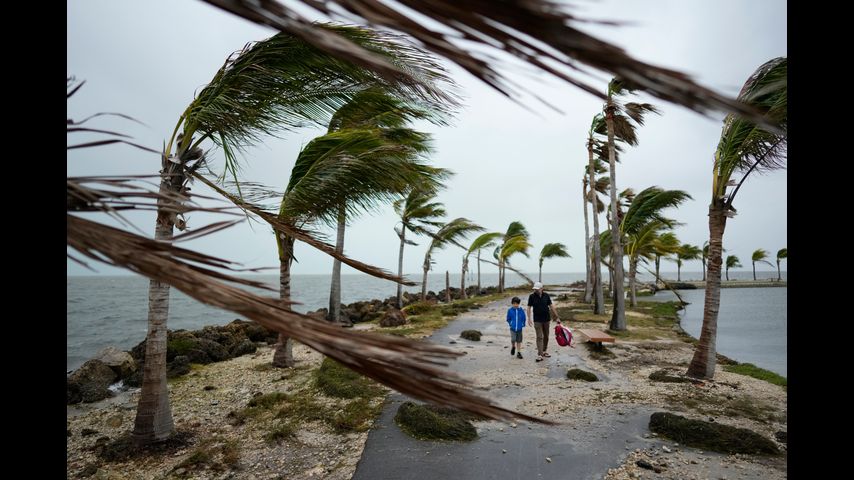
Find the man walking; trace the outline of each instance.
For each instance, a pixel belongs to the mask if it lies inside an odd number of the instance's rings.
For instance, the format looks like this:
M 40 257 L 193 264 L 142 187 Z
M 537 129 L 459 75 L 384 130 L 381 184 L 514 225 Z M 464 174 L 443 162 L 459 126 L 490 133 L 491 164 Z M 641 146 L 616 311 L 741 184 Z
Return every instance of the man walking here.
M 534 330 L 536 334 L 536 338 L 538 354 L 535 362 L 541 362 L 544 358 L 552 356 L 547 351 L 549 335 L 550 319 L 550 311 L 553 312 L 558 321 L 560 320 L 549 295 L 543 291 L 543 284 L 540 282 L 534 282 L 533 291 L 530 295 L 527 302 L 527 312 L 528 326 L 534 326 Z M 530 314 L 533 308 L 533 316 Z

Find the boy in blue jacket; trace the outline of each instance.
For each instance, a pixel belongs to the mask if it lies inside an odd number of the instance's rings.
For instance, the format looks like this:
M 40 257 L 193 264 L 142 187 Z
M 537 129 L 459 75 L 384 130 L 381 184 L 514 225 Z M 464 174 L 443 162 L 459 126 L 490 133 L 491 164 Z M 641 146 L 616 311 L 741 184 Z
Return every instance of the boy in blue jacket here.
M 512 305 L 507 312 L 506 319 L 510 327 L 511 341 L 511 357 L 515 354 L 517 358 L 522 359 L 523 357 L 521 353 L 522 341 L 522 330 L 526 323 L 526 317 L 525 312 L 520 306 L 521 301 L 519 297 L 513 297 L 511 301 Z

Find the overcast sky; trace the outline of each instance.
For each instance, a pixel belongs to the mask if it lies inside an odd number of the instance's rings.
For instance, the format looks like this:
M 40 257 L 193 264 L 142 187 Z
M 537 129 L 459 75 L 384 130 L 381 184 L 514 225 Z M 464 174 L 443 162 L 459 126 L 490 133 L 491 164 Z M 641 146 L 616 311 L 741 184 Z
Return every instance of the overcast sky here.
M 529 258 L 513 258 L 513 266 L 536 273 L 538 253 L 545 243 L 563 242 L 574 258 L 546 260 L 543 272 L 580 272 L 584 270 L 584 229 L 580 181 L 587 159 L 585 139 L 592 117 L 601 110 L 602 101 L 571 86 L 526 72 L 512 76 L 564 113 L 557 113 L 531 97 L 520 106 L 446 61 L 452 76 L 459 85 L 466 104 L 450 127 L 418 126 L 434 135 L 435 151 L 431 163 L 457 172 L 438 199 L 445 204 L 449 218 L 466 217 L 492 231 L 505 231 L 510 221 L 520 221 L 529 229 L 534 247 Z M 67 2 L 67 73 L 87 82 L 68 102 L 68 118 L 80 119 L 98 111 L 122 112 L 146 123 L 145 127 L 112 118 L 95 119 L 89 126 L 124 132 L 146 146 L 160 150 L 196 91 L 206 84 L 231 52 L 275 33 L 195 0 L 77 0 Z M 642 60 L 688 73 L 703 85 L 733 96 L 757 67 L 772 58 L 787 55 L 786 1 L 774 0 L 615 0 L 576 2 L 573 13 L 583 17 L 631 22 L 631 27 L 583 26 L 584 30 L 621 47 Z M 662 116 L 651 116 L 639 132 L 640 146 L 626 150 L 617 169 L 617 188 L 639 191 L 650 186 L 687 190 L 695 199 L 668 214 L 684 224 L 675 231 L 681 241 L 700 246 L 707 238 L 713 152 L 720 136 L 723 112 L 707 117 L 651 97 L 639 96 L 661 108 Z M 748 270 L 752 251 L 764 247 L 772 257 L 787 243 L 787 176 L 785 170 L 749 179 L 736 198 L 737 217 L 729 220 L 723 241 L 728 254 L 736 254 Z M 276 245 L 269 227 L 245 222 L 226 231 L 185 243 L 186 247 L 236 261 L 247 267 L 277 267 Z M 378 213 L 354 219 L 346 234 L 346 255 L 396 272 L 399 241 L 393 230 L 396 220 L 390 205 Z M 241 178 L 284 189 L 299 149 L 323 130 L 306 128 L 247 151 Z M 67 175 L 150 174 L 159 171 L 159 157 L 124 145 L 74 151 L 68 155 Z M 332 259 L 298 243 L 294 274 L 330 273 Z M 455 247 L 434 254 L 436 272 L 459 271 L 462 252 Z M 405 248 L 404 273 L 419 273 L 427 242 L 417 239 L 419 246 Z M 153 236 L 154 212 L 127 215 L 138 228 Z M 198 228 L 211 222 L 214 217 L 191 213 L 189 226 Z M 88 275 L 93 273 L 69 261 L 67 275 Z M 123 274 L 127 271 L 92 263 L 100 274 Z M 604 91 L 609 75 L 601 73 L 591 80 Z M 699 261 L 682 267 L 685 271 L 700 271 Z M 222 169 L 222 155 L 217 151 L 213 169 Z M 196 186 L 194 192 L 208 194 L 207 188 Z M 343 274 L 356 272 L 344 265 Z

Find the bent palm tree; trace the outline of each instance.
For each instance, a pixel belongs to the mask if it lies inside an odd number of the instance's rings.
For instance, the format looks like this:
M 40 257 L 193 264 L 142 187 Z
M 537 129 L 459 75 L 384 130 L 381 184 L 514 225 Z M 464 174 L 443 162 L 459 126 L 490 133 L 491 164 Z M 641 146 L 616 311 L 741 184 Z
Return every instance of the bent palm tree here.
M 677 281 L 681 281 L 681 267 L 684 261 L 701 259 L 702 250 L 694 245 L 686 244 L 680 246 L 676 253 L 677 272 Z
M 344 131 L 348 129 L 370 129 L 389 143 L 399 146 L 401 155 L 400 161 L 408 161 L 406 153 L 413 158 L 430 154 L 429 135 L 408 128 L 409 123 L 418 119 L 427 119 L 439 124 L 444 124 L 442 113 L 421 108 L 394 97 L 379 89 L 373 88 L 359 93 L 349 102 L 336 112 L 329 124 L 329 132 Z M 333 265 L 327 320 L 341 322 L 341 261 L 335 258 Z M 424 188 L 436 189 L 441 181 L 447 179 L 451 172 L 441 169 L 424 170 L 424 178 L 413 178 L 411 184 L 420 185 Z M 346 205 L 340 205 L 337 221 L 336 251 L 343 254 L 345 228 L 348 217 L 345 211 Z M 349 323 L 349 318 L 342 322 Z
M 636 126 L 643 126 L 645 113 L 659 113 L 653 105 L 644 103 L 629 103 L 623 104 L 617 101 L 614 97 L 633 92 L 636 88 L 625 81 L 615 78 L 609 82 L 607 100 L 604 110 L 608 141 L 610 178 L 611 214 L 612 258 L 614 265 L 614 306 L 611 321 L 609 326 L 610 330 L 626 330 L 623 259 L 623 250 L 619 231 L 618 203 L 615 170 L 616 158 L 615 139 L 632 146 L 637 145 Z
M 734 255 L 728 255 L 726 258 L 726 269 L 725 267 L 726 280 L 729 281 L 728 272 L 730 268 L 738 268 L 742 267 L 742 266 L 738 257 Z
M 783 248 L 779 250 L 778 251 L 776 257 L 777 268 L 778 272 L 778 281 L 781 281 L 781 277 L 780 264 L 781 259 L 787 259 L 787 248 Z
M 753 279 L 756 282 L 756 271 L 755 266 L 756 262 L 761 262 L 769 265 L 773 267 L 773 265 L 767 260 L 768 252 L 761 248 L 754 251 L 752 255 Z
M 655 273 L 656 281 L 661 278 L 660 275 L 660 261 L 661 257 L 666 257 L 677 252 L 680 246 L 679 240 L 673 232 L 665 232 L 658 236 L 653 242 L 652 248 L 655 259 Z
M 465 249 L 459 242 L 461 240 L 471 233 L 485 230 L 484 228 L 463 217 L 459 217 L 443 225 L 433 236 L 433 238 L 425 254 L 423 266 L 423 276 L 421 298 L 422 301 L 426 301 L 427 285 L 427 276 L 433 262 L 431 257 L 434 250 L 442 249 L 449 244 L 453 244 Z
M 393 203 L 394 210 L 400 218 L 400 229 L 394 228 L 401 241 L 399 250 L 398 269 L 398 276 L 403 277 L 403 253 L 405 244 L 414 245 L 418 244 L 405 238 L 407 229 L 418 235 L 426 235 L 433 236 L 434 234 L 429 227 L 438 229 L 444 224 L 438 220 L 446 215 L 443 204 L 433 201 L 437 192 L 429 189 L 425 189 L 421 186 L 416 186 L 409 191 L 405 197 L 397 200 Z M 397 309 L 402 308 L 402 285 L 397 283 Z
M 181 216 L 186 209 L 177 199 L 186 192 L 188 180 L 205 161 L 205 154 L 200 145 L 208 139 L 222 149 L 226 160 L 226 170 L 236 177 L 236 150 L 255 144 L 261 136 L 294 128 L 304 124 L 322 122 L 354 95 L 369 86 L 381 85 L 408 98 L 417 97 L 431 102 L 436 98 L 452 100 L 446 93 L 420 84 L 418 78 L 431 79 L 443 70 L 438 65 L 425 60 L 410 49 L 387 36 L 361 28 L 324 25 L 318 27 L 332 34 L 344 36 L 386 58 L 388 62 L 403 66 L 412 65 L 412 76 L 391 82 L 368 70 L 335 59 L 292 35 L 278 34 L 266 40 L 249 45 L 232 55 L 181 115 L 161 155 L 162 171 L 155 232 L 155 240 L 171 242 L 174 227 L 186 229 L 186 222 Z M 166 339 L 169 297 L 169 285 L 152 279 L 149 289 L 148 331 L 142 385 L 133 436 L 138 443 L 149 443 L 164 440 L 174 433 L 166 380 Z
M 594 159 L 594 153 L 601 153 L 602 143 L 596 139 L 595 134 L 604 128 L 604 117 L 600 114 L 596 114 L 593 119 L 590 126 L 586 143 L 588 155 L 587 178 L 592 186 L 589 200 L 593 205 L 593 236 L 590 242 L 592 250 L 591 275 L 593 282 L 593 314 L 604 315 L 604 298 L 601 271 L 602 256 L 600 242 L 599 213 L 605 209 L 596 192 L 601 192 L 600 187 L 607 186 L 596 180 L 596 173 L 604 173 L 604 166 L 600 160 L 603 155 L 597 155 Z M 608 186 L 611 180 L 608 178 Z
M 543 263 L 546 258 L 563 257 L 571 257 L 566 250 L 566 246 L 561 243 L 548 243 L 542 247 L 539 257 L 539 272 L 538 281 L 542 282 L 542 267 Z
M 477 290 L 476 295 L 480 295 L 481 287 L 481 280 L 480 269 L 481 263 L 480 254 L 482 249 L 493 247 L 496 245 L 495 241 L 503 235 L 499 232 L 489 232 L 480 235 L 473 241 L 463 257 L 463 262 L 461 286 L 462 294 L 463 298 L 466 298 L 464 281 L 466 272 L 468 271 L 468 258 L 472 253 L 477 252 Z
M 703 325 L 687 375 L 698 378 L 712 378 L 715 372 L 717 319 L 719 309 L 722 254 L 722 239 L 727 219 L 736 213 L 733 202 L 738 191 L 752 172 L 783 168 L 785 164 L 787 139 L 787 58 L 777 57 L 760 66 L 745 83 L 737 98 L 758 109 L 765 115 L 765 121 L 759 124 L 745 118 L 729 114 L 725 119 L 721 138 L 716 149 L 713 168 L 712 197 L 709 209 L 709 224 L 710 236 L 709 263 L 705 294 Z M 738 172 L 744 174 L 739 182 L 734 182 L 733 175 Z M 762 125 L 774 125 L 768 129 Z M 729 193 L 727 188 L 735 186 Z
M 528 258 L 528 250 L 531 246 L 529 239 L 530 235 L 522 223 L 518 221 L 515 221 L 510 223 L 502 239 L 502 243 L 497 245 L 493 253 L 493 257 L 498 261 L 499 271 L 499 284 L 498 289 L 499 293 L 504 292 L 505 282 L 505 271 L 511 257 L 519 252 Z

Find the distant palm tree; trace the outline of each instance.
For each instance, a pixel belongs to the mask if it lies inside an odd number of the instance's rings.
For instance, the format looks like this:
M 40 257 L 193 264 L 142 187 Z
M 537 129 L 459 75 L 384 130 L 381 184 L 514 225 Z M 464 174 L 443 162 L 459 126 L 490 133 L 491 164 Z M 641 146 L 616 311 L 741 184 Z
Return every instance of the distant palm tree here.
M 496 240 L 504 235 L 500 232 L 490 232 L 479 235 L 471 244 L 463 258 L 463 262 L 461 286 L 463 298 L 465 298 L 465 287 L 464 282 L 465 275 L 468 270 L 468 258 L 472 253 L 477 252 L 477 288 L 476 295 L 479 295 L 481 290 L 481 283 L 480 266 L 481 262 L 480 255 L 482 249 L 494 247 L 497 245 Z
M 752 255 L 753 276 L 753 280 L 756 281 L 756 273 L 755 266 L 756 262 L 760 262 L 765 263 L 773 267 L 773 264 L 766 260 L 767 256 L 768 256 L 768 252 L 761 248 L 754 251 Z
M 678 270 L 677 273 L 677 281 L 681 281 L 681 267 L 684 261 L 701 259 L 702 250 L 696 246 L 688 244 L 684 244 L 677 250 L 675 262 L 677 263 Z
M 520 253 L 526 257 L 529 257 L 528 249 L 532 247 L 529 240 L 530 235 L 522 223 L 518 221 L 510 222 L 507 230 L 503 236 L 501 244 L 497 245 L 493 252 L 493 257 L 498 261 L 499 269 L 499 284 L 498 289 L 499 293 L 503 292 L 505 287 L 505 276 L 506 266 L 509 265 L 509 259 L 515 254 Z
M 443 225 L 434 235 L 425 255 L 423 266 L 423 276 L 421 298 L 422 301 L 426 301 L 427 285 L 427 276 L 433 262 L 431 258 L 432 251 L 443 248 L 449 244 L 453 244 L 465 249 L 459 242 L 471 233 L 476 232 L 483 231 L 484 228 L 463 217 L 459 217 Z
M 680 246 L 679 241 L 674 232 L 664 232 L 659 235 L 653 240 L 652 249 L 655 260 L 655 270 L 656 282 L 660 277 L 660 261 L 661 257 L 666 257 L 677 252 Z
M 738 191 L 753 171 L 767 171 L 782 168 L 785 163 L 787 148 L 787 58 L 781 57 L 770 60 L 761 66 L 748 78 L 737 98 L 765 115 L 761 124 L 750 118 L 729 114 L 725 119 L 720 141 L 715 151 L 713 170 L 712 196 L 709 209 L 709 225 L 710 237 L 709 264 L 705 294 L 703 325 L 687 375 L 697 378 L 712 378 L 715 373 L 717 320 L 720 301 L 720 287 L 722 256 L 722 239 L 727 219 L 735 215 L 733 201 Z M 741 178 L 736 184 L 734 174 L 741 174 Z
M 636 282 L 637 266 L 639 261 L 653 258 L 656 252 L 655 248 L 662 245 L 656 242 L 662 234 L 676 226 L 677 222 L 662 215 L 663 210 L 681 205 L 684 201 L 692 198 L 687 192 L 679 190 L 665 190 L 655 186 L 645 189 L 633 197 L 626 212 L 621 218 L 620 231 L 626 248 L 625 252 L 629 260 L 629 272 L 630 300 L 632 307 L 637 306 L 636 293 Z
M 778 281 L 781 281 L 780 263 L 781 259 L 786 259 L 787 257 L 787 248 L 783 247 L 785 248 L 778 250 L 776 258 L 778 274 Z
M 544 259 L 556 257 L 572 257 L 566 250 L 566 246 L 561 243 L 546 243 L 543 247 L 540 253 L 539 260 L 539 274 L 538 281 L 542 282 L 542 267 Z
M 726 276 L 726 280 L 729 281 L 728 272 L 730 268 L 738 268 L 742 267 L 742 266 L 738 257 L 734 255 L 728 255 L 726 258 L 726 271 L 725 269 Z
M 615 167 L 616 162 L 615 141 L 621 141 L 634 147 L 638 143 L 636 131 L 638 126 L 642 126 L 644 122 L 644 116 L 648 113 L 659 113 L 653 105 L 645 103 L 621 103 L 614 98 L 635 91 L 636 87 L 615 77 L 608 83 L 607 100 L 604 111 L 608 139 L 611 205 L 611 216 L 612 220 L 611 231 L 613 252 L 612 257 L 614 268 L 614 288 L 613 295 L 614 303 L 612 316 L 609 329 L 619 331 L 626 330 L 624 286 L 623 255 L 623 249 L 619 231 L 618 203 Z
M 432 190 L 427 190 L 417 187 L 410 190 L 406 196 L 394 202 L 393 207 L 400 220 L 400 230 L 395 226 L 395 231 L 400 239 L 398 267 L 398 276 L 403 277 L 403 253 L 405 244 L 414 245 L 418 244 L 406 239 L 407 229 L 417 235 L 434 235 L 432 228 L 438 230 L 444 224 L 438 220 L 446 215 L 443 204 L 435 201 L 436 192 Z M 398 283 L 396 295 L 398 309 L 402 308 L 402 285 Z
M 593 135 L 594 128 L 592 125 L 587 140 L 589 162 L 585 169 L 583 180 L 584 210 L 585 222 L 585 239 L 587 258 L 587 280 L 585 284 L 584 302 L 589 303 L 594 302 L 594 314 L 604 314 L 604 296 L 602 292 L 600 259 L 602 254 L 598 243 L 599 233 L 599 214 L 605 210 L 605 204 L 599 199 L 599 194 L 606 194 L 610 180 L 607 176 L 596 179 L 595 174 L 607 171 L 599 157 L 594 160 L 594 154 L 600 150 L 601 142 L 597 143 Z M 587 207 L 588 203 L 592 204 L 594 230 L 592 238 L 589 231 Z

